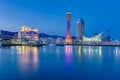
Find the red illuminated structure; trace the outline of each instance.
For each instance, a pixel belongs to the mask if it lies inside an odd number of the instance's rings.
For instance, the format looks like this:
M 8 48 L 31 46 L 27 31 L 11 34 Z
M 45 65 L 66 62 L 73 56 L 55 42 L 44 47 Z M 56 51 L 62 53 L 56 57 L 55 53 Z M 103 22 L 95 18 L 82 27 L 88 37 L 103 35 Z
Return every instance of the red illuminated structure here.
M 72 41 L 70 30 L 70 25 L 71 13 L 66 13 L 67 23 L 67 30 L 65 42 L 66 43 L 68 44 L 73 42 Z

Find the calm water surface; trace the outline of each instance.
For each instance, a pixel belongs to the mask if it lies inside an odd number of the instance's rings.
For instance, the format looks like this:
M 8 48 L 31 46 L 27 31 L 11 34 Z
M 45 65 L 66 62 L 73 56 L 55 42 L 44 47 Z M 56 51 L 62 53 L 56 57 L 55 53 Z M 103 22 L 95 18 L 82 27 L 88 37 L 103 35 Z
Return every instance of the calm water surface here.
M 88 46 L 63 46 L 61 47 L 57 46 L 52 47 L 48 46 L 40 47 L 33 47 L 21 46 L 17 46 L 15 47 L 0 47 L 0 80 L 120 80 L 120 47 L 114 47 Z

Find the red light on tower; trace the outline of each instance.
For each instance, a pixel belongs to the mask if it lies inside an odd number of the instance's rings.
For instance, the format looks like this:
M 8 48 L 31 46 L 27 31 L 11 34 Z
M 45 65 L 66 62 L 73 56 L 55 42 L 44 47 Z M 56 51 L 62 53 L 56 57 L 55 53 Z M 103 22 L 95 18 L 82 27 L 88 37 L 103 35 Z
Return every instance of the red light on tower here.
M 65 43 L 69 43 L 67 44 L 72 43 L 72 40 L 70 30 L 70 25 L 71 13 L 69 11 L 67 14 L 66 12 L 67 24 L 67 31 L 66 36 Z
M 67 22 L 68 21 L 70 21 L 71 17 L 71 13 L 69 12 L 70 13 L 66 13 Z

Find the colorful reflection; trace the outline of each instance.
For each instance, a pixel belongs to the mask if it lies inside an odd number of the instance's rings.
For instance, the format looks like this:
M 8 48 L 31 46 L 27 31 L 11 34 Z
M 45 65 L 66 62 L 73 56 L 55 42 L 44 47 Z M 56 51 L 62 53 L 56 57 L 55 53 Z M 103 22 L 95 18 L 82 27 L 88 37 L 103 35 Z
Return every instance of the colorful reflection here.
M 35 65 L 33 65 L 36 69 L 38 66 L 38 48 L 36 47 L 31 47 L 31 50 L 33 54 L 33 64 Z
M 18 64 L 21 70 L 21 71 L 26 72 L 29 70 L 29 66 L 31 66 L 35 71 L 38 67 L 38 48 L 36 47 L 20 46 L 19 46 L 17 47 L 16 48 L 17 52 Z
M 72 46 L 65 46 L 66 57 L 67 56 L 71 56 L 72 52 Z
M 65 51 L 66 59 L 66 63 L 70 64 L 72 60 L 71 61 L 72 55 L 72 46 L 68 45 L 66 46 L 65 47 Z

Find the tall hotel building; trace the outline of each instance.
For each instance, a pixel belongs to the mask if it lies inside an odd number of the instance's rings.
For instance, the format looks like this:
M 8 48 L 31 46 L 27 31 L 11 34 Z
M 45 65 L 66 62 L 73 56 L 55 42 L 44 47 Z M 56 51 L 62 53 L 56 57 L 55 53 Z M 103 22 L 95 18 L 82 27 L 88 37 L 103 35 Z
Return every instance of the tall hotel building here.
M 76 23 L 76 40 L 78 40 L 83 41 L 84 29 L 84 23 L 83 19 L 79 19 Z
M 18 39 L 25 39 L 31 41 L 38 41 L 39 39 L 38 33 L 38 29 L 36 28 L 30 28 L 26 26 L 22 26 L 18 32 Z

